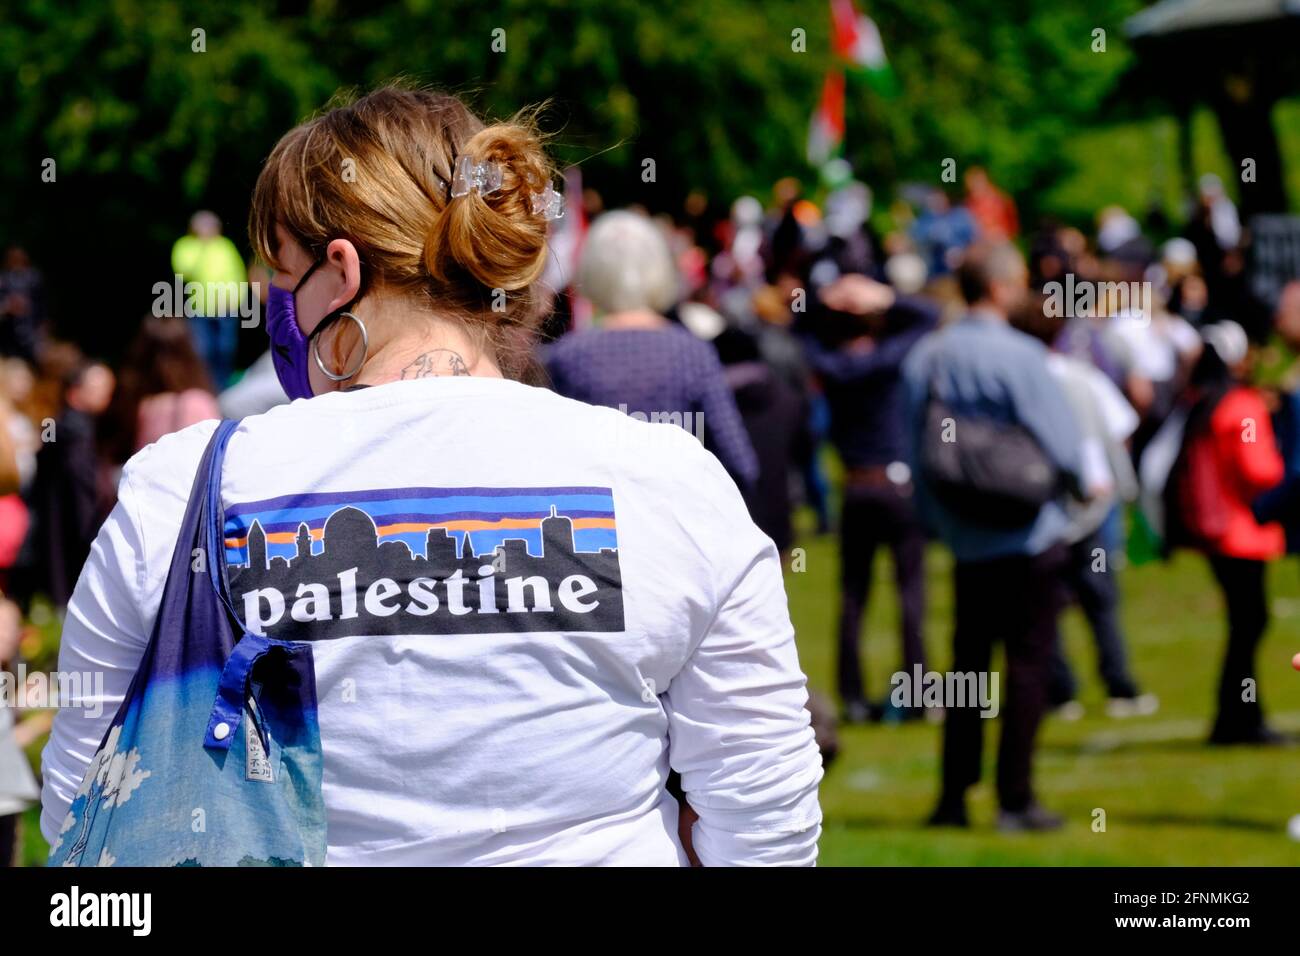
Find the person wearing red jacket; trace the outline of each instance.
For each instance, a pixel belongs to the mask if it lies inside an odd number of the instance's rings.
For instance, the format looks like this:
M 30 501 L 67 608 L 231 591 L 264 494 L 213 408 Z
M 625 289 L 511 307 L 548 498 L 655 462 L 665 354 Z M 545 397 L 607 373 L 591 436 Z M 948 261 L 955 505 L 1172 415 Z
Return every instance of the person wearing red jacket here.
M 973 167 L 966 173 L 965 184 L 967 192 L 965 204 L 980 229 L 981 236 L 987 240 L 994 241 L 1014 239 L 1019 231 L 1019 221 L 1015 201 L 993 183 L 985 170 L 980 167 Z
M 1201 429 L 1217 473 L 1219 513 L 1214 522 L 1219 531 L 1212 540 L 1202 542 L 1215 578 L 1224 595 L 1228 620 L 1228 638 L 1218 690 L 1218 713 L 1209 741 L 1214 744 L 1275 743 L 1280 738 L 1265 725 L 1254 674 L 1256 651 L 1269 622 L 1265 577 L 1266 563 L 1285 554 L 1285 535 L 1280 523 L 1259 523 L 1250 508 L 1255 498 L 1278 484 L 1284 476 L 1284 465 L 1274 437 L 1269 409 L 1259 391 L 1242 383 L 1248 352 L 1247 336 L 1235 322 L 1220 322 L 1205 329 L 1206 347 L 1193 376 L 1192 387 L 1201 392 Z

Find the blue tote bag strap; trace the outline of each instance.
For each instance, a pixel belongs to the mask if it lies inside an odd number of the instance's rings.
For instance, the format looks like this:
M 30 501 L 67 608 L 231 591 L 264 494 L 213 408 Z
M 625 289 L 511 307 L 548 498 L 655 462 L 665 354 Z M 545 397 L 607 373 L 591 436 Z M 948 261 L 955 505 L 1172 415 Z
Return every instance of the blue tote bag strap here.
M 305 645 L 271 639 L 244 629 L 230 595 L 226 570 L 224 534 L 224 510 L 221 503 L 221 480 L 227 446 L 240 422 L 236 420 L 223 420 L 213 435 L 207 462 L 203 499 L 205 550 L 210 559 L 205 563 L 213 591 L 224 606 L 236 633 L 243 632 L 223 666 L 216 697 L 204 736 L 204 746 L 216 750 L 229 750 L 235 739 L 234 733 L 240 726 L 250 695 L 254 668 L 268 653 L 277 652 L 287 658 L 310 653 Z M 266 729 L 260 721 L 256 728 L 263 746 L 269 747 Z
M 275 641 L 244 631 L 227 586 L 221 475 L 227 446 L 239 423 L 223 420 L 215 430 L 197 472 L 148 647 L 129 690 L 74 799 L 50 858 L 51 864 L 164 866 L 323 865 L 326 846 L 325 811 L 321 792 L 322 762 L 311 644 Z
M 238 420 L 228 420 L 221 421 L 212 437 L 206 462 L 206 474 L 204 478 L 203 504 L 206 535 L 207 568 L 213 589 L 230 613 L 232 620 L 238 625 L 239 620 L 230 597 L 226 576 L 224 533 L 224 510 L 221 503 L 221 482 L 226 450 L 232 436 L 240 424 Z

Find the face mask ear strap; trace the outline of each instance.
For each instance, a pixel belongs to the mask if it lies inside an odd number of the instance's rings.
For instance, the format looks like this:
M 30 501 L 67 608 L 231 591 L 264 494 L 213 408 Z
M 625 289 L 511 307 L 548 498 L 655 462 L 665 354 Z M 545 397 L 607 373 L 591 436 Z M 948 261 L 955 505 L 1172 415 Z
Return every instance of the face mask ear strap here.
M 337 322 L 340 317 L 351 308 L 351 305 L 326 315 L 306 337 L 309 342 L 313 341 L 324 331 L 330 326 Z
M 317 269 L 325 260 L 321 258 L 314 261 L 307 271 L 302 276 L 293 289 L 294 296 L 314 273 Z
M 365 295 L 367 290 L 366 274 L 363 268 L 359 289 L 356 296 L 346 307 L 326 316 L 313 332 L 313 336 L 326 326 L 336 320 L 340 315 L 354 307 Z M 326 257 L 322 256 L 316 260 L 303 275 L 295 286 L 292 292 L 295 296 L 302 287 L 320 266 L 325 263 Z

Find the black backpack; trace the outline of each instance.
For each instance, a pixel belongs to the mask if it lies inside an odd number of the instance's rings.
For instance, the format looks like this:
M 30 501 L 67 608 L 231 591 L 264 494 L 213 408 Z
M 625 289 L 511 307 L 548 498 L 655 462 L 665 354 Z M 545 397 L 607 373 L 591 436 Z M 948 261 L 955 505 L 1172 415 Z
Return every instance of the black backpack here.
M 1063 475 L 1033 435 L 1022 425 L 1001 422 L 980 414 L 957 414 L 931 390 L 920 446 L 920 464 L 923 476 L 936 499 L 956 516 L 973 524 L 996 529 L 1021 528 L 1034 522 L 1042 506 L 1059 496 L 1064 490 Z

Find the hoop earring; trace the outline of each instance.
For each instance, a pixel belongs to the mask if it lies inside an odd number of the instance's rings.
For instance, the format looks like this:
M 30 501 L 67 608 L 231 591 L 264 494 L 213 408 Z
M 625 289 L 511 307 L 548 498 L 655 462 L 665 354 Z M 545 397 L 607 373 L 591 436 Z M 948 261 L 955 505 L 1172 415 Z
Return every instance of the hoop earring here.
M 357 324 L 362 338 L 363 352 L 360 360 L 352 371 L 345 374 L 337 374 L 327 369 L 319 353 L 319 338 L 313 338 L 312 351 L 315 362 L 321 372 L 331 381 L 338 382 L 347 380 L 359 373 L 368 353 L 368 335 L 366 327 L 360 318 L 349 312 L 339 313 L 339 318 L 349 318 Z

